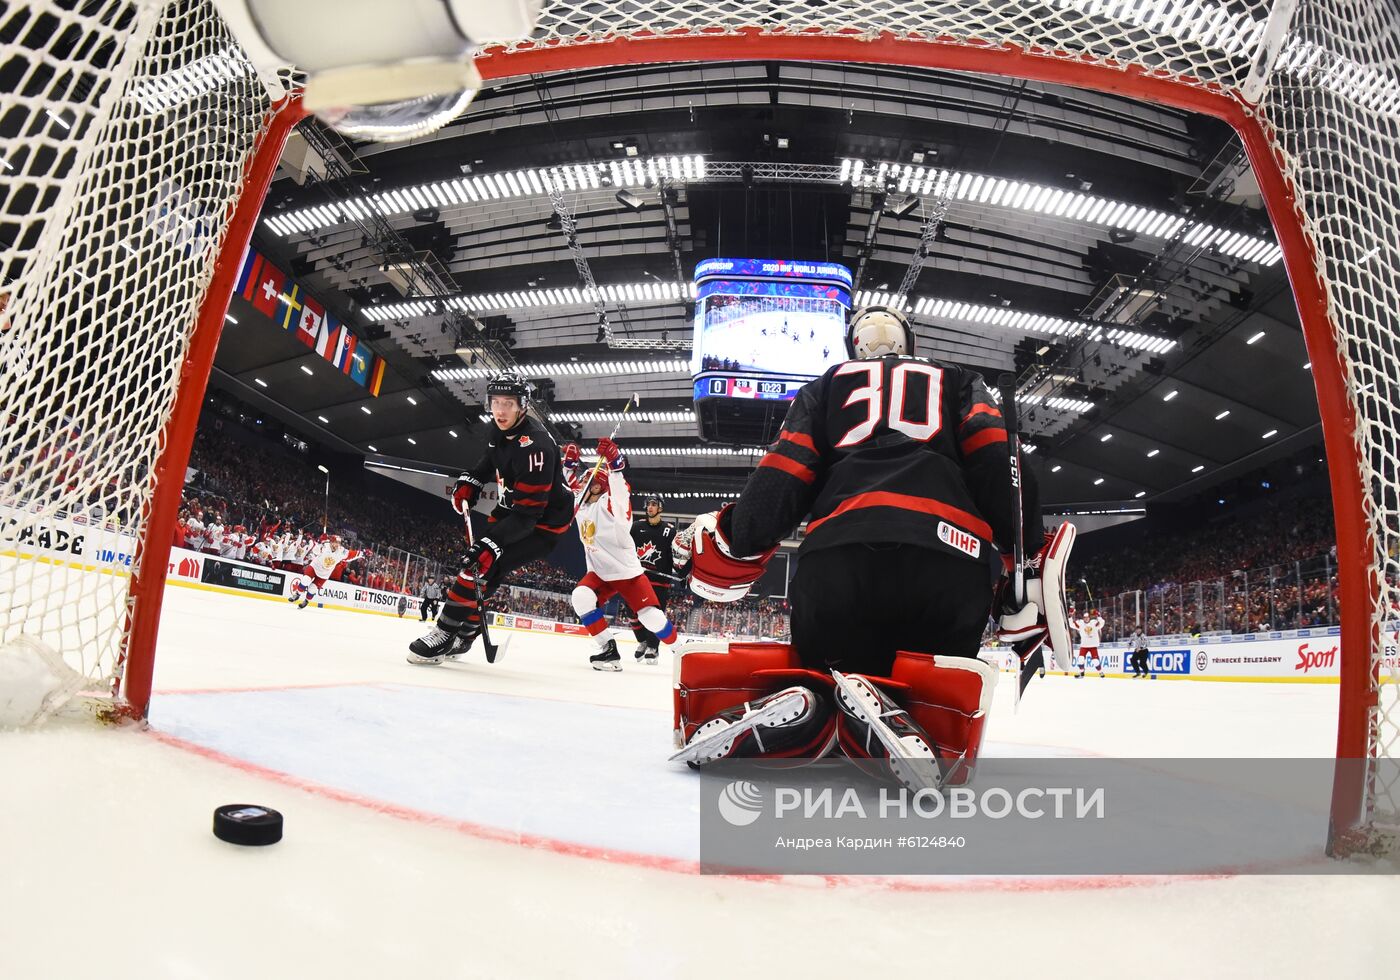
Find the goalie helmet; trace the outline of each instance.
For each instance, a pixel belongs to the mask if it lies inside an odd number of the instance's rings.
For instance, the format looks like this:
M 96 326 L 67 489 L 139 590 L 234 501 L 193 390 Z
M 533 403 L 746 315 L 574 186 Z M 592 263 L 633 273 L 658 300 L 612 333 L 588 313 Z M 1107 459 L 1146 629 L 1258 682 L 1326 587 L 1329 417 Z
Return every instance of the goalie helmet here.
M 494 376 L 487 385 L 487 396 L 488 410 L 491 397 L 497 396 L 517 397 L 522 411 L 528 407 L 530 391 L 529 385 L 517 371 L 504 371 Z
M 868 359 L 894 354 L 914 355 L 916 347 L 914 331 L 903 313 L 889 306 L 869 306 L 853 312 L 848 325 L 846 338 L 848 354 L 856 359 Z

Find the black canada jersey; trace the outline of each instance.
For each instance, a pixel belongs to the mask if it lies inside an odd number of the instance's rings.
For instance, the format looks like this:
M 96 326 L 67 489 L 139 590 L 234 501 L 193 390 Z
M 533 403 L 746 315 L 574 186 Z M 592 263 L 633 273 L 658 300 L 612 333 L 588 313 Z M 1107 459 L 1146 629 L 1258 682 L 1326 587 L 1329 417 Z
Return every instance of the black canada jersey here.
M 777 440 L 750 479 L 726 522 L 731 545 L 739 555 L 759 554 L 790 534 L 805 516 L 809 521 L 801 549 L 808 551 L 848 544 L 912 544 L 984 561 L 993 556 L 993 547 L 1008 551 L 1012 514 L 1007 435 L 998 406 L 980 374 L 956 366 L 913 356 L 892 355 L 881 358 L 849 361 L 831 368 L 798 392 Z
M 558 534 L 567 529 L 572 521 L 574 499 L 564 483 L 559 449 L 551 436 L 537 420 L 527 414 L 513 429 L 503 432 L 490 422 L 486 449 L 477 465 L 467 472 L 482 485 L 496 479 L 501 496 L 490 518 L 489 537 L 503 545 L 522 539 L 536 529 Z
M 637 550 L 637 555 L 649 580 L 657 585 L 668 586 L 674 583 L 674 565 L 673 546 L 676 530 L 675 524 L 663 520 L 652 526 L 644 517 L 632 523 L 631 535 Z

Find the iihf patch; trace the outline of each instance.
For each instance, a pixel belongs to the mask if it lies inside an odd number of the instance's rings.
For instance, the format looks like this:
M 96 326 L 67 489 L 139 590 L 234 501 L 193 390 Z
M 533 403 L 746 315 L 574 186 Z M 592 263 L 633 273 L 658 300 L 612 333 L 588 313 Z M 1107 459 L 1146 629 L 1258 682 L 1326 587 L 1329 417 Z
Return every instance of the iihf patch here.
M 939 539 L 950 546 L 975 558 L 979 557 L 981 544 L 977 537 L 940 520 L 938 527 L 938 535 Z
M 532 445 L 532 439 L 527 435 L 522 435 L 519 440 L 519 445 L 522 447 L 527 447 Z

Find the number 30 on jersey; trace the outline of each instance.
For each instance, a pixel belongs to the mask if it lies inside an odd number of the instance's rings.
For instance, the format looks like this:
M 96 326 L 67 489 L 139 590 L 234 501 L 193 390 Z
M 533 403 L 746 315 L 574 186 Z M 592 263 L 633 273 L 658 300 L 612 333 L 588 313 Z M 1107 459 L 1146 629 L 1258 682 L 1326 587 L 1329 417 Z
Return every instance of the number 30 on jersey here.
M 912 440 L 926 442 L 942 429 L 941 398 L 943 370 L 929 364 L 913 361 L 896 363 L 890 371 L 888 388 L 884 385 L 885 361 L 849 361 L 835 371 L 837 376 L 865 374 L 866 384 L 853 390 L 845 402 L 845 408 L 861 403 L 866 406 L 867 418 L 850 429 L 834 444 L 838 448 L 845 448 L 860 444 L 872 436 L 882 419 L 890 430 L 900 432 Z M 917 394 L 918 387 L 923 387 L 927 402 L 922 411 L 911 411 L 910 398 L 922 401 Z M 908 384 L 913 375 L 921 375 L 927 378 L 927 385 Z M 923 421 L 910 420 L 911 414 Z

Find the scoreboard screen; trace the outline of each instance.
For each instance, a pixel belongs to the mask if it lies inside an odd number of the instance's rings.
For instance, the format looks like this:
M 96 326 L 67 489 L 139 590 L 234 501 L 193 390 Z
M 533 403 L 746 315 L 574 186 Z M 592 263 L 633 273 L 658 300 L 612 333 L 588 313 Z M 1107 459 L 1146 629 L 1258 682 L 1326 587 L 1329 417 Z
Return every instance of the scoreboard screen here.
M 776 436 L 789 403 L 806 383 L 847 359 L 844 337 L 850 305 L 851 272 L 840 264 L 784 260 L 719 258 L 701 262 L 695 270 L 696 304 L 692 367 L 694 396 L 702 439 L 762 445 Z

